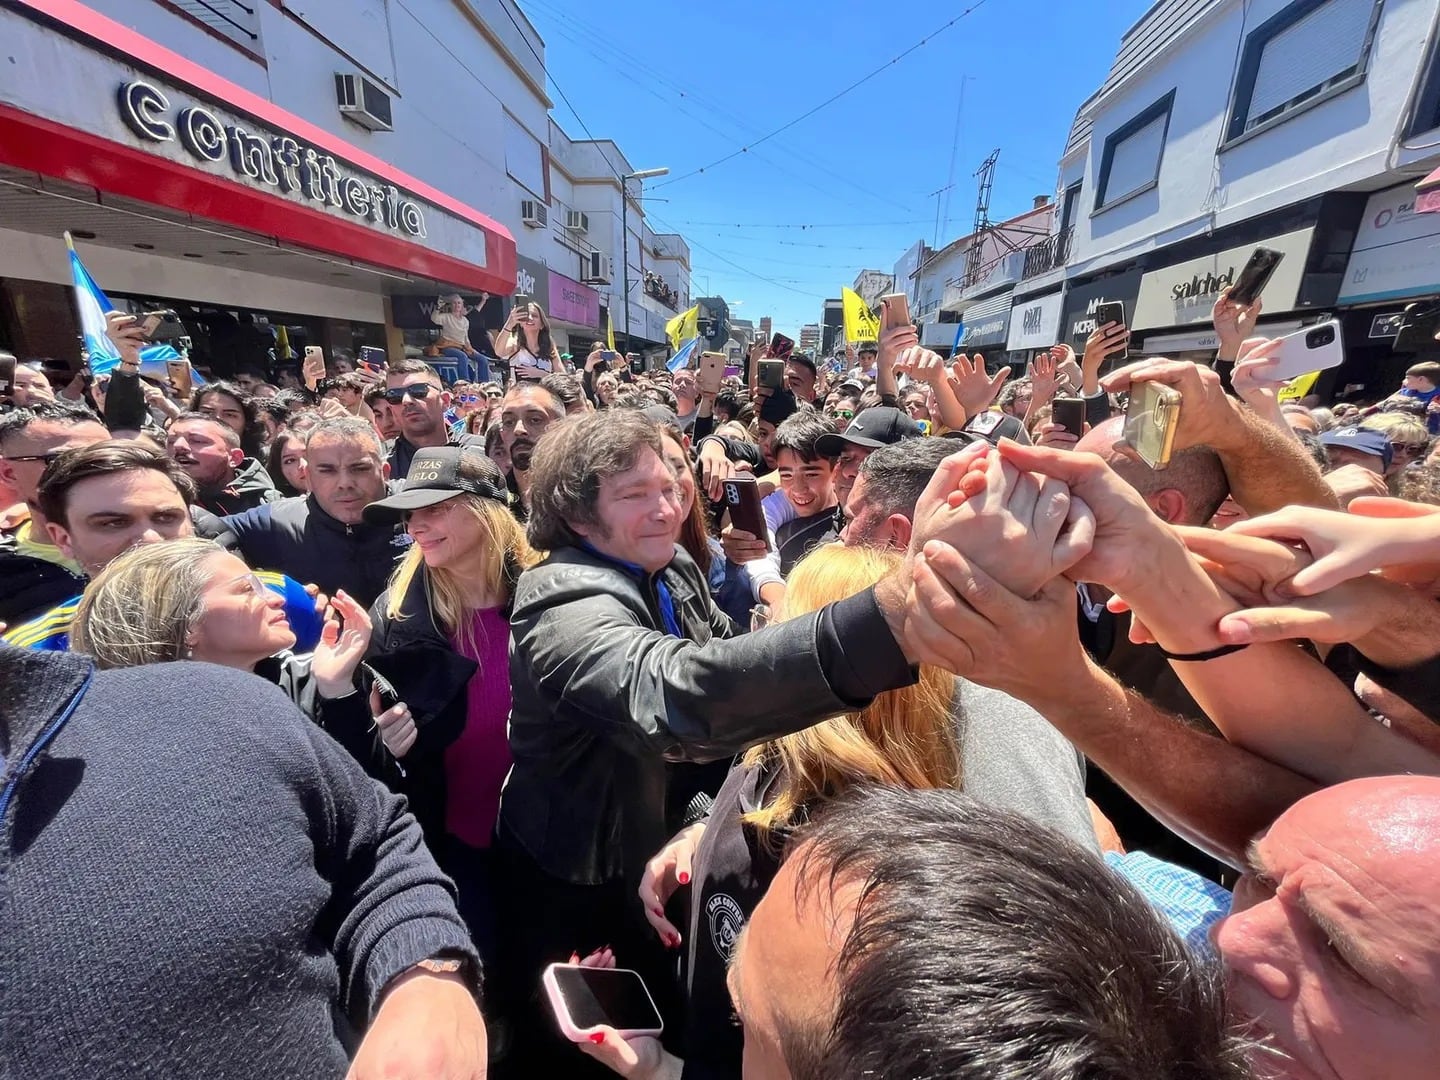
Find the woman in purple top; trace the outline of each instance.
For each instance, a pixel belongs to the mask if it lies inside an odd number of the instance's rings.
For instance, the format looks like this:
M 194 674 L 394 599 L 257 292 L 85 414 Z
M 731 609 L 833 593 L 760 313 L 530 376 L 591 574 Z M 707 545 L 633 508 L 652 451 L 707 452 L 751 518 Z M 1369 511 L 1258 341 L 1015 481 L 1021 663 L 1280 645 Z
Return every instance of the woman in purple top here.
M 403 519 L 413 542 L 371 613 L 375 627 L 369 668 L 393 686 L 399 696 L 416 698 L 387 708 L 379 687 L 372 688 L 370 706 L 381 745 L 373 749 L 387 760 L 386 781 L 407 795 L 439 865 L 457 882 L 460 909 L 484 958 L 492 957 L 495 934 L 490 848 L 502 787 L 511 763 L 507 729 L 511 700 L 508 666 L 509 613 L 515 581 L 535 557 L 509 508 L 507 488 L 499 470 L 479 447 L 443 447 L 418 450 L 402 491 L 365 508 L 366 521 Z

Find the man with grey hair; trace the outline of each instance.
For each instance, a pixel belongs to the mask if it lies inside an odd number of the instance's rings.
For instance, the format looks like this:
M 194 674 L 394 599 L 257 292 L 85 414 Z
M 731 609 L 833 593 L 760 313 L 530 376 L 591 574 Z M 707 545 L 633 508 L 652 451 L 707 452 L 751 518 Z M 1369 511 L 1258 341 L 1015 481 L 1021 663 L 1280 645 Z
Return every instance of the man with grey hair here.
M 322 420 L 307 435 L 305 453 L 311 488 L 309 495 L 281 500 L 223 520 L 235 535 L 239 551 L 253 568 L 279 571 L 299 580 L 315 584 L 330 596 L 341 589 L 367 608 L 384 591 L 395 563 L 410 543 L 402 524 L 368 525 L 362 516 L 365 506 L 386 496 L 389 471 L 385 449 L 373 426 L 359 418 L 346 417 Z

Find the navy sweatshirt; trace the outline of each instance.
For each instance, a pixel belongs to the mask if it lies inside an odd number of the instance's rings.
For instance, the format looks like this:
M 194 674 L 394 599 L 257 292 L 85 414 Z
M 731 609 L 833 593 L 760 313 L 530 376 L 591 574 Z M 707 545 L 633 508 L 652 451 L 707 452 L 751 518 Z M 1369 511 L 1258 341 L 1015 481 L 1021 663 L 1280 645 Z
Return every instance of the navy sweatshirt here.
M 0 648 L 0 1075 L 65 1080 L 102 1076 L 239 1078 L 340 1077 L 388 982 L 422 959 L 444 952 L 477 959 L 454 905 L 452 885 L 438 871 L 404 802 L 367 777 L 344 750 L 300 714 L 279 689 L 248 673 L 188 662 L 96 673 L 85 656 Z

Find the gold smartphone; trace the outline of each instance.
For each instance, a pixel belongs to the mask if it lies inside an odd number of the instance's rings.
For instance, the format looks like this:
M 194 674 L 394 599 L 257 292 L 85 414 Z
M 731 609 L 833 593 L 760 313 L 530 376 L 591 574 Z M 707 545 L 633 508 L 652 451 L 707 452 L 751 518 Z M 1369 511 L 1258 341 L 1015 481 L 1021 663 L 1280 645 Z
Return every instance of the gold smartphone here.
M 883 295 L 879 301 L 882 305 L 883 329 L 888 329 L 894 327 L 911 325 L 907 294 L 898 293 Z
M 1132 385 L 1124 430 L 1125 440 L 1152 469 L 1165 469 L 1171 461 L 1175 434 L 1181 414 L 1182 394 L 1174 389 L 1152 381 Z

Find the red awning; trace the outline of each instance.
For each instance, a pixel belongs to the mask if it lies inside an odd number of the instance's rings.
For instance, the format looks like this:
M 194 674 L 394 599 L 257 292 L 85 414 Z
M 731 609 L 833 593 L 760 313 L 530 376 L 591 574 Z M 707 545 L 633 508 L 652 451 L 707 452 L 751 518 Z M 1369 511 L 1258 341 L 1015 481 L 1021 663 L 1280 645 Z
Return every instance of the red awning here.
M 507 295 L 515 289 L 516 242 L 503 225 L 380 159 L 74 0 L 16 0 L 20 8 L 65 28 L 108 54 L 122 53 L 130 61 L 299 140 L 417 198 L 484 234 L 486 265 L 480 266 L 417 242 L 299 204 L 283 197 L 4 105 L 0 105 L 0 162 L 16 167 L 268 235 L 285 242 L 476 291 Z
M 1416 184 L 1417 197 L 1415 204 L 1415 213 L 1421 213 L 1440 212 L 1440 168 L 1437 168 Z

